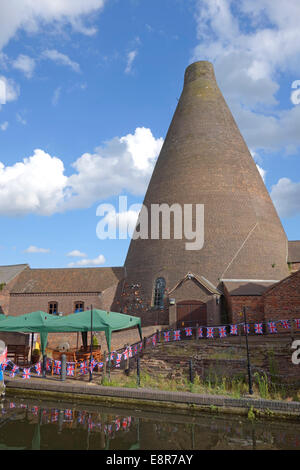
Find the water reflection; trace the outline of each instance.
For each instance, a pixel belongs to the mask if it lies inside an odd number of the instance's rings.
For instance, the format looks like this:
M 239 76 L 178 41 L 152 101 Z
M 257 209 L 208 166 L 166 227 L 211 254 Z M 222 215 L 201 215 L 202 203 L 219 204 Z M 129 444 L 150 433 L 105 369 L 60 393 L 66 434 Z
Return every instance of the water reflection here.
M 208 414 L 189 416 L 185 414 L 165 414 L 143 410 L 129 410 L 88 405 L 45 402 L 6 398 L 2 403 L 0 418 L 0 449 L 83 450 L 132 450 L 143 449 L 156 450 L 237 449 L 300 449 L 300 424 L 294 422 L 266 421 L 250 421 L 241 417 L 215 416 Z

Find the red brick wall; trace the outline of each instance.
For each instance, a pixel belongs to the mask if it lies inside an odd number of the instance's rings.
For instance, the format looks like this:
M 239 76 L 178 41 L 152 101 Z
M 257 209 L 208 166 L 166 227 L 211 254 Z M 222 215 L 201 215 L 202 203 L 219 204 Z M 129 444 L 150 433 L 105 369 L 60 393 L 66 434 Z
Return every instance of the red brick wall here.
M 238 323 L 243 322 L 243 308 L 246 307 L 247 321 L 251 323 L 258 321 L 264 321 L 264 305 L 262 296 L 230 296 L 226 290 L 225 295 L 226 303 L 229 323 Z
M 101 303 L 99 295 L 96 293 L 85 294 L 77 293 L 79 294 L 73 293 L 60 294 L 54 293 L 56 294 L 11 294 L 10 299 L 9 314 L 15 316 L 39 310 L 47 312 L 49 303 L 53 301 L 58 302 L 58 311 L 66 315 L 74 312 L 74 307 L 75 303 L 80 301 L 84 302 L 85 309 L 89 308 L 91 304 L 95 308 L 101 308 Z
M 296 262 L 298 263 L 290 263 L 290 268 L 291 272 L 295 272 L 299 270 L 300 270 L 300 262 Z
M 296 318 L 300 318 L 300 271 L 298 271 L 282 281 L 269 290 L 264 295 L 264 303 L 265 317 L 266 321 L 272 320 Z

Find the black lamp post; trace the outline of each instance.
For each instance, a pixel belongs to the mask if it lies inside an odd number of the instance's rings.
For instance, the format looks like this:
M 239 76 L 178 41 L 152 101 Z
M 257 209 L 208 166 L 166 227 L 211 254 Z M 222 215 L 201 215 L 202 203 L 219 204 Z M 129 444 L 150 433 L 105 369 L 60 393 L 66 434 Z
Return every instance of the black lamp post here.
M 249 390 L 249 394 L 251 395 L 253 394 L 252 377 L 251 371 L 250 356 L 249 352 L 248 335 L 247 324 L 246 311 L 246 307 L 243 307 L 244 321 L 245 337 L 246 341 L 247 359 L 248 376 Z

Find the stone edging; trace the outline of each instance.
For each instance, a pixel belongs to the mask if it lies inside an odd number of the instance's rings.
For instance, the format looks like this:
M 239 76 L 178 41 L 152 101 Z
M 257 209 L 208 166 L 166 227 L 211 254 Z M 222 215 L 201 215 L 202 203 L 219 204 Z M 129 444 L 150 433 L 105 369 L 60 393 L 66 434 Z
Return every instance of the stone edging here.
M 260 399 L 256 399 L 249 397 L 237 398 L 206 394 L 206 395 L 195 394 L 187 392 L 173 392 L 141 388 L 141 389 L 101 386 L 91 383 L 74 384 L 65 382 L 52 382 L 46 379 L 34 379 L 25 382 L 23 379 L 5 379 L 7 394 L 16 393 L 20 394 L 24 391 L 25 394 L 41 395 L 45 395 L 67 396 L 75 400 L 80 397 L 81 401 L 84 397 L 90 401 L 94 399 L 96 401 L 112 401 L 129 400 L 138 401 L 152 405 L 164 407 L 167 403 L 175 408 L 184 406 L 190 408 L 197 407 L 214 409 L 217 408 L 221 412 L 227 409 L 238 410 L 248 410 L 252 408 L 261 412 L 290 415 L 300 417 L 300 402 L 288 402 Z

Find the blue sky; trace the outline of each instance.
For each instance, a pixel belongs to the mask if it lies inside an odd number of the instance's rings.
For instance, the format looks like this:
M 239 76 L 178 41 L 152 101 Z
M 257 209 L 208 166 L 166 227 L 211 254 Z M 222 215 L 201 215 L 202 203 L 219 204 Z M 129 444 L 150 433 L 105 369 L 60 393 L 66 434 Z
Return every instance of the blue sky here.
M 130 240 L 99 240 L 96 231 L 99 220 L 96 210 L 100 203 L 110 203 L 118 209 L 118 195 L 128 195 L 128 205 L 142 203 L 145 190 L 182 90 L 184 70 L 192 61 L 205 59 L 213 62 L 218 83 L 230 107 L 269 190 L 290 240 L 300 239 L 300 95 L 297 90 L 300 84 L 300 33 L 298 22 L 300 7 L 298 0 L 239 0 L 80 0 L 11 0 L 0 3 L 0 84 L 5 84 L 5 97 L 0 105 L 0 218 L 2 236 L 0 242 L 0 264 L 29 263 L 31 267 L 108 266 L 123 265 Z M 137 209 L 118 215 L 120 221 L 134 223 Z

